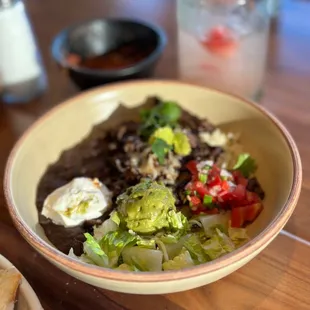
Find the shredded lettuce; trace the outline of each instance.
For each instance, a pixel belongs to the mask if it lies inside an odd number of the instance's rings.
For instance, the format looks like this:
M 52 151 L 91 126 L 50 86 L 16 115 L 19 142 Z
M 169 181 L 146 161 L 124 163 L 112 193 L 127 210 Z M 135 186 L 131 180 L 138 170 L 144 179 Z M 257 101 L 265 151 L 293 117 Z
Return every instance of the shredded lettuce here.
M 110 218 L 113 222 L 119 226 L 121 221 L 120 217 L 117 211 L 113 211 L 110 216 Z
M 166 235 L 158 236 L 158 237 L 160 240 L 166 244 L 174 244 L 178 242 L 178 238 L 175 236 L 171 234 L 164 234 Z
M 166 251 L 170 260 L 174 258 L 175 256 L 179 255 L 183 247 L 185 242 L 188 238 L 190 236 L 186 235 L 182 237 L 175 243 L 165 243 L 165 245 Z
M 165 262 L 163 264 L 163 270 L 177 270 L 186 268 L 191 267 L 195 265 L 193 261 L 189 252 L 185 249 L 183 249 L 181 253 L 173 259 Z
M 244 228 L 236 228 L 232 227 L 229 225 L 228 231 L 228 235 L 235 245 L 235 246 L 239 246 L 243 244 L 245 242 L 249 240 L 249 238 L 247 234 L 247 230 Z
M 137 247 L 136 246 L 134 247 L 127 248 L 123 251 L 122 255 L 124 262 L 129 265 L 134 266 L 138 269 L 142 271 L 161 271 L 162 269 L 163 253 L 159 250 L 155 250 Z
M 73 248 L 72 247 L 69 251 L 68 256 L 72 258 L 88 264 L 94 264 L 94 262 L 84 254 L 83 254 L 80 256 L 75 255 Z
M 103 237 L 99 243 L 101 248 L 107 255 L 109 259 L 109 267 L 114 267 L 117 265 L 119 257 L 122 251 L 126 246 L 135 245 L 137 241 L 137 237 L 125 231 L 116 231 L 114 232 L 110 232 Z
M 207 237 L 213 237 L 215 228 L 219 228 L 222 232 L 227 233 L 230 214 L 229 212 L 225 212 L 227 213 L 223 213 L 211 215 L 204 215 L 199 217 L 199 219 L 203 226 L 205 233 Z
M 130 245 L 134 245 L 138 239 L 134 236 L 127 232 L 123 231 L 109 231 L 99 242 L 92 236 L 88 233 L 85 233 L 86 240 L 83 245 L 84 251 L 87 257 L 91 260 L 97 265 L 104 267 L 112 268 L 117 266 L 120 254 L 125 247 Z
M 110 232 L 111 232 L 115 231 L 119 229 L 118 225 L 110 218 L 109 218 L 100 225 L 98 226 L 94 226 L 93 228 L 94 234 L 94 238 L 99 241 L 103 238 L 103 236 Z
M 197 264 L 204 263 L 208 261 L 208 259 L 202 246 L 199 238 L 198 235 L 194 234 L 188 237 L 188 239 L 184 242 L 184 246 L 189 252 L 191 256 Z
M 203 248 L 205 252 L 211 260 L 213 260 L 221 256 L 234 250 L 235 246 L 228 236 L 216 228 L 215 230 L 215 234 L 202 245 Z
M 162 250 L 163 256 L 164 261 L 168 261 L 169 260 L 169 256 L 167 251 L 166 246 L 162 241 L 158 239 L 156 242 L 158 247 L 161 252 Z
M 87 258 L 94 262 L 97 265 L 103 267 L 109 267 L 109 259 L 107 255 L 101 248 L 99 244 L 94 237 L 89 234 L 90 233 L 85 233 L 84 236 L 86 237 L 86 241 L 83 244 L 83 249 L 85 254 Z
M 155 239 L 149 239 L 143 238 L 139 236 L 138 235 L 137 244 L 138 246 L 142 248 L 144 248 L 155 249 L 156 247 Z

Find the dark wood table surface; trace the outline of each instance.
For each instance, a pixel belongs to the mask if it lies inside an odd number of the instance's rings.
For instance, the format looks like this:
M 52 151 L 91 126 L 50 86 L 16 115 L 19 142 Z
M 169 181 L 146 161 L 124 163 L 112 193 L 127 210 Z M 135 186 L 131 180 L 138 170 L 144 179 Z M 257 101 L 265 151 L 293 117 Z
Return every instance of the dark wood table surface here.
M 310 309 L 310 152 L 310 2 L 299 0 L 280 0 L 282 5 L 277 27 L 274 27 L 270 39 L 269 63 L 264 97 L 262 104 L 275 114 L 289 129 L 296 141 L 302 157 L 304 177 L 301 197 L 295 212 L 282 233 L 256 258 L 244 267 L 226 278 L 207 286 L 182 293 L 154 296 L 129 295 L 98 289 L 77 280 L 59 270 L 34 251 L 22 238 L 13 226 L 6 209 L 2 189 L 0 193 L 0 252 L 13 262 L 21 271 L 33 287 L 41 301 L 44 309 L 62 310 L 97 309 L 115 310 L 122 309 L 176 310 L 180 309 L 201 310 L 205 309 L 226 310 L 270 309 L 274 310 L 295 310 Z M 175 4 L 174 0 L 25 0 L 43 56 L 49 80 L 49 89 L 39 100 L 24 106 L 0 106 L 0 183 L 2 183 L 3 171 L 8 154 L 14 143 L 23 131 L 41 115 L 53 106 L 78 92 L 64 73 L 58 70 L 50 55 L 50 46 L 53 36 L 65 26 L 84 19 L 101 16 L 124 16 L 137 17 L 158 23 L 166 30 L 169 40 L 168 46 L 156 72 L 156 77 L 169 78 L 177 78 L 176 63 L 176 35 Z

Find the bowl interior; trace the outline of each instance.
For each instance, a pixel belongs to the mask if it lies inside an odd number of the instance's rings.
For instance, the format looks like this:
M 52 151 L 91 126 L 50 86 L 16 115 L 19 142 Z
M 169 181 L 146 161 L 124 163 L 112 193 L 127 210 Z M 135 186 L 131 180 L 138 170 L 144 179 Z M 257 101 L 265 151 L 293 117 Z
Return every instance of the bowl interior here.
M 59 106 L 51 111 L 33 126 L 17 145 L 11 158 L 10 167 L 7 177 L 10 194 L 17 217 L 34 232 L 48 243 L 42 228 L 38 224 L 38 216 L 35 201 L 38 182 L 49 164 L 56 161 L 62 151 L 73 146 L 87 136 L 93 126 L 108 118 L 121 101 L 131 108 L 139 105 L 147 96 L 156 95 L 168 100 L 173 100 L 189 111 L 201 117 L 206 117 L 225 130 L 240 133 L 242 142 L 246 151 L 250 152 L 257 159 L 258 167 L 257 177 L 266 193 L 265 208 L 255 223 L 249 227 L 249 234 L 254 238 L 264 229 L 281 213 L 290 193 L 294 177 L 292 153 L 284 136 L 272 120 L 258 108 L 238 98 L 215 91 L 195 86 L 165 81 L 155 81 L 151 82 L 137 82 L 117 84 L 93 90 L 80 95 Z
M 66 62 L 65 56 L 71 53 L 76 54 L 84 58 L 86 58 L 101 55 L 109 52 L 125 44 L 135 42 L 143 48 L 147 46 L 149 50 L 154 50 L 159 45 L 160 39 L 159 35 L 152 27 L 145 24 L 129 20 L 97 19 L 73 26 L 60 33 L 55 39 L 53 51 L 57 61 Z

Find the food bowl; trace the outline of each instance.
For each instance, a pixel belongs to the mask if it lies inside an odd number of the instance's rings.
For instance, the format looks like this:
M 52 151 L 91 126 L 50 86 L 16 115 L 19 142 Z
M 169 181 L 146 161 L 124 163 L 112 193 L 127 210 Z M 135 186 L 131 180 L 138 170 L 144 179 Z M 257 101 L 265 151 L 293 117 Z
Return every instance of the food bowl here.
M 215 90 L 174 81 L 137 81 L 133 82 L 125 82 L 99 88 L 83 93 L 55 107 L 30 127 L 17 143 L 10 154 L 5 171 L 4 189 L 9 211 L 17 228 L 25 239 L 40 253 L 52 263 L 69 274 L 83 281 L 102 288 L 128 293 L 145 294 L 160 294 L 192 289 L 215 281 L 233 272 L 251 260 L 274 239 L 289 219 L 296 205 L 301 190 L 302 174 L 301 162 L 297 148 L 290 134 L 278 120 L 263 108 L 241 98 Z M 238 249 L 209 263 L 178 271 L 137 273 L 116 271 L 82 263 L 71 258 L 57 250 L 47 239 L 42 228 L 38 223 L 38 216 L 35 203 L 37 187 L 40 179 L 49 165 L 58 159 L 62 151 L 75 145 L 88 135 L 93 126 L 107 119 L 121 102 L 130 107 L 137 107 L 147 96 L 156 95 L 160 97 L 178 102 L 181 107 L 201 117 L 206 117 L 222 129 L 240 133 L 240 139 L 245 148 L 257 159 L 258 167 L 257 176 L 266 192 L 265 208 L 258 218 L 248 229 L 251 240 Z
M 166 44 L 166 37 L 164 31 L 160 28 L 147 22 L 127 19 L 117 19 L 94 19 L 77 24 L 67 28 L 60 32 L 55 38 L 52 44 L 52 54 L 57 63 L 63 68 L 67 70 L 70 77 L 79 88 L 84 89 L 119 80 L 138 78 L 145 78 L 151 76 L 162 53 Z M 104 58 L 94 58 L 105 54 Z

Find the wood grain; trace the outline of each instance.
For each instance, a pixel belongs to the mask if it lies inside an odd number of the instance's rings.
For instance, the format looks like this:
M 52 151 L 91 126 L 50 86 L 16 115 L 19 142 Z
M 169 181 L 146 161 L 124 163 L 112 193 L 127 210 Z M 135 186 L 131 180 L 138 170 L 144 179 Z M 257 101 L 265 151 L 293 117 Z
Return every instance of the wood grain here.
M 77 309 L 101 309 L 116 310 L 123 309 L 134 310 L 145 309 L 174 310 L 183 309 L 248 310 L 252 309 L 267 310 L 310 309 L 310 232 L 308 228 L 310 219 L 310 209 L 308 205 L 310 198 L 310 145 L 309 141 L 310 123 L 310 64 L 309 60 L 310 50 L 310 1 L 281 0 L 282 7 L 280 18 L 270 37 L 269 58 L 264 97 L 262 104 L 274 113 L 288 128 L 297 142 L 303 162 L 304 177 L 302 194 L 296 210 L 287 225 L 286 230 L 309 242 L 281 235 L 259 256 L 243 268 L 226 278 L 208 286 L 186 292 L 162 296 L 145 296 L 121 294 L 97 289 L 76 280 L 57 269 L 30 248 L 14 229 L 4 204 L 3 192 L 0 190 L 0 252 L 7 256 L 22 271 L 36 291 L 45 309 L 66 310 Z M 0 183 L 2 183 L 3 171 L 8 154 L 14 143 L 21 133 L 41 115 L 56 104 L 78 92 L 64 73 L 60 72 L 50 56 L 50 44 L 54 35 L 69 24 L 85 19 L 103 16 L 129 16 L 154 22 L 162 26 L 167 32 L 169 43 L 156 71 L 156 76 L 164 78 L 177 78 L 175 0 L 44 0 L 25 0 L 42 53 L 49 81 L 49 89 L 41 98 L 25 106 L 0 106 Z

